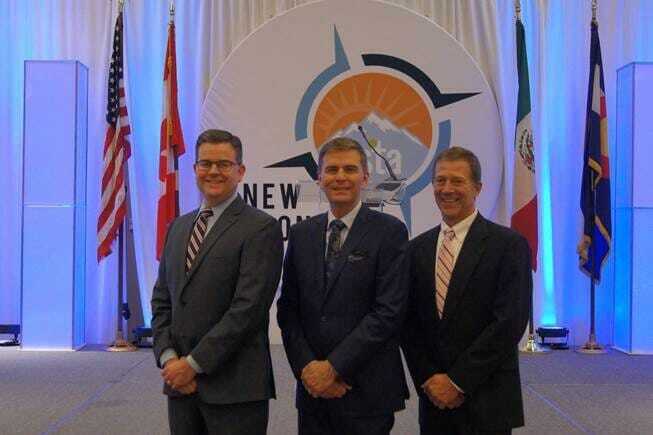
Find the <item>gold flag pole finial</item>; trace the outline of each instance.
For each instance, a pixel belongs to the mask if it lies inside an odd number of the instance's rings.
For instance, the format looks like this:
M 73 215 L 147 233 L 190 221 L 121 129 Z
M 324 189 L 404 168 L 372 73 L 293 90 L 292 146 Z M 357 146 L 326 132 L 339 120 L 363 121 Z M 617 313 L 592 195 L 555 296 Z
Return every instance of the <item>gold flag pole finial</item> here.
M 175 8 L 174 1 L 172 0 L 170 1 L 169 10 L 169 15 L 171 25 L 173 23 L 174 23 Z
M 517 20 L 521 20 L 521 4 L 520 0 L 515 0 L 515 16 Z
M 592 23 L 597 24 L 597 15 L 598 1 L 596 0 L 592 0 Z

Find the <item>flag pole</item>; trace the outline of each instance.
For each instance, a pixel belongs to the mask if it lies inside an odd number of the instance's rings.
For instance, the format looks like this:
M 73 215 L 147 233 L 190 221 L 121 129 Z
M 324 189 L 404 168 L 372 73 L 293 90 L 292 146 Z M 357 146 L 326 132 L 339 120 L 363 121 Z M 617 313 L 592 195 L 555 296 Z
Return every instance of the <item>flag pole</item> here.
M 592 237 L 589 247 L 589 259 L 590 269 L 592 272 L 590 275 L 590 328 L 588 341 L 576 351 L 580 353 L 591 354 L 602 354 L 607 353 L 607 349 L 597 342 L 596 338 L 595 321 L 595 280 L 593 275 L 595 263 L 595 237 Z M 596 215 L 596 184 L 594 181 L 596 174 L 589 180 L 592 184 L 593 198 L 593 219 Z
M 118 236 L 118 270 L 117 325 L 116 338 L 114 342 L 107 350 L 113 352 L 130 352 L 138 350 L 135 346 L 125 339 L 126 336 L 124 330 L 123 321 L 127 321 L 130 317 L 125 281 L 125 272 L 126 270 L 124 234 L 125 230 L 125 222 L 130 216 L 128 180 L 128 170 L 125 166 L 125 204 L 127 211 L 126 216 L 120 226 Z
M 607 353 L 607 350 L 597 342 L 596 338 L 595 321 L 595 280 L 593 275 L 595 263 L 595 238 L 593 236 L 588 249 L 590 269 L 592 272 L 590 275 L 590 328 L 588 341 L 576 351 L 580 353 L 591 354 L 600 354 Z M 596 184 L 594 179 L 597 174 L 593 174 L 593 176 L 589 179 L 592 184 L 593 200 L 593 221 L 596 215 Z
M 526 344 L 519 351 L 526 354 L 543 354 L 548 353 L 550 349 L 540 346 L 536 341 L 534 329 L 534 314 L 533 310 L 534 306 L 533 299 L 534 297 L 531 291 L 530 302 L 528 332 L 528 336 Z M 520 0 L 515 0 L 515 21 L 521 21 L 521 5 Z
M 588 341 L 576 351 L 580 353 L 589 354 L 602 354 L 607 353 L 607 349 L 600 345 L 596 340 L 595 319 L 595 283 L 594 274 L 595 260 L 595 238 L 593 235 L 588 249 L 590 268 L 592 272 L 590 275 L 590 328 Z M 591 184 L 590 188 L 593 193 L 592 214 L 592 220 L 596 219 L 596 206 L 597 184 L 595 179 L 596 175 L 595 172 L 589 180 Z M 597 15 L 597 0 L 592 0 L 592 25 L 598 26 Z
M 125 321 L 130 317 L 127 299 L 125 289 L 125 246 L 124 239 L 125 223 L 126 217 L 122 222 L 119 228 L 118 235 L 118 295 L 117 300 L 118 304 L 117 311 L 117 325 L 116 338 L 113 343 L 107 350 L 113 352 L 126 352 L 135 351 L 138 349 L 125 339 L 123 324 L 123 317 Z M 129 205 L 128 170 L 127 163 L 124 167 L 125 206 L 127 210 L 126 216 L 130 215 L 129 211 L 130 209 Z M 124 0 L 118 0 L 119 10 L 119 14 L 123 13 L 124 4 Z

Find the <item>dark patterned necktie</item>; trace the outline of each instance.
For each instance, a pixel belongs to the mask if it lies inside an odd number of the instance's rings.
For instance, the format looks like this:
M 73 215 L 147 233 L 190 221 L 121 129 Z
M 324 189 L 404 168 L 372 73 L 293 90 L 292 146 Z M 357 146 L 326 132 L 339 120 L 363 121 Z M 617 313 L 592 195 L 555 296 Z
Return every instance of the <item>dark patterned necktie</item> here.
M 335 264 L 342 246 L 341 235 L 342 230 L 346 228 L 346 226 L 340 219 L 334 219 L 329 225 L 329 235 L 327 247 L 327 251 L 325 265 L 325 275 L 326 283 L 329 284 L 335 268 Z
M 209 217 L 213 216 L 213 211 L 210 209 L 201 210 L 193 228 L 187 248 L 186 263 L 186 273 L 190 270 L 195 259 L 199 251 L 206 234 L 208 221 Z

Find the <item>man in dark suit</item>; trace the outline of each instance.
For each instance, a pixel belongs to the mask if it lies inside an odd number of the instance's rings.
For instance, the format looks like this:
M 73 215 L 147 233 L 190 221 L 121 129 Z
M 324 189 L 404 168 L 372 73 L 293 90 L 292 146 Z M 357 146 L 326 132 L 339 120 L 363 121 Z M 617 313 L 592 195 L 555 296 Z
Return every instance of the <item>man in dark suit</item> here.
M 476 156 L 465 148 L 453 147 L 436 156 L 433 180 L 435 201 L 442 214 L 442 224 L 413 239 L 409 244 L 408 253 L 410 289 L 408 314 L 402 335 L 402 346 L 409 369 L 419 394 L 419 421 L 422 434 L 509 434 L 513 428 L 524 424 L 517 346 L 528 321 L 532 288 L 529 248 L 525 239 L 514 231 L 486 220 L 476 211 L 475 200 L 481 190 L 481 166 Z
M 290 365 L 297 380 L 296 400 L 299 434 L 370 435 L 389 433 L 394 423 L 394 412 L 403 408 L 408 394 L 399 348 L 399 330 L 404 317 L 407 295 L 401 266 L 407 238 L 406 228 L 399 220 L 361 205 L 361 190 L 369 182 L 366 156 L 357 141 L 346 138 L 336 138 L 322 146 L 319 155 L 319 183 L 329 201 L 330 211 L 304 221 L 291 228 L 284 266 L 282 290 L 278 305 L 278 320 Z
M 277 221 L 268 215 L 247 205 L 235 191 L 245 172 L 242 162 L 242 144 L 238 137 L 222 130 L 207 130 L 198 137 L 196 145 L 197 160 L 194 166 L 197 184 L 202 196 L 202 203 L 199 209 L 177 218 L 169 227 L 152 298 L 154 353 L 165 382 L 164 393 L 168 395 L 169 424 L 172 434 L 265 434 L 267 429 L 269 399 L 275 397 L 275 392 L 268 338 L 269 310 L 275 294 L 281 271 L 283 250 L 281 229 Z

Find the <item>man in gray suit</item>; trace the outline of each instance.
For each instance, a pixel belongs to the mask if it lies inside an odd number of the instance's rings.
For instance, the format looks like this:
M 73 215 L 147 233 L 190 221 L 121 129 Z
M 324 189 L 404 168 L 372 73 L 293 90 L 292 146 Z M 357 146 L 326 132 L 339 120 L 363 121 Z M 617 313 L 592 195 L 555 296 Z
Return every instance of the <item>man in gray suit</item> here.
M 275 294 L 281 270 L 283 250 L 281 229 L 277 221 L 270 216 L 246 204 L 235 191 L 245 172 L 242 162 L 242 145 L 239 138 L 226 131 L 208 129 L 198 137 L 196 145 L 197 160 L 194 166 L 197 185 L 203 198 L 200 208 L 177 218 L 169 227 L 152 298 L 154 353 L 165 383 L 164 392 L 168 397 L 168 412 L 170 429 L 173 434 L 192 434 L 209 433 L 253 435 L 266 433 L 268 418 L 268 399 L 276 397 L 268 339 L 269 309 Z

